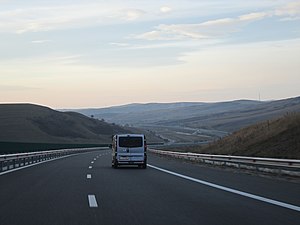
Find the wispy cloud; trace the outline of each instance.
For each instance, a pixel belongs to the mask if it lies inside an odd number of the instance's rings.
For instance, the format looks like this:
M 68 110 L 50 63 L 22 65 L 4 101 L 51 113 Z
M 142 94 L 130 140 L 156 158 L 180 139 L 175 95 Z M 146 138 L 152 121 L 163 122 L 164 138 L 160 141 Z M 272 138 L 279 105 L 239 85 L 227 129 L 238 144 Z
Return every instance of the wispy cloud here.
M 188 16 L 195 17 L 199 15 L 198 9 L 201 10 L 201 15 L 205 13 L 204 8 L 209 6 L 214 7 L 218 4 L 224 7 L 224 4 L 217 1 L 211 1 L 211 3 L 191 2 L 191 6 L 187 6 L 186 2 L 177 0 L 170 5 L 160 5 L 143 1 L 137 3 L 136 1 L 119 1 L 102 2 L 88 1 L 81 3 L 67 4 L 63 4 L 56 5 L 50 1 L 42 6 L 25 6 L 12 9 L 12 7 L 0 9 L 0 32 L 10 32 L 19 33 L 43 31 L 76 28 L 93 26 L 125 23 L 129 23 L 133 21 L 139 21 L 148 20 L 152 21 L 160 19 L 161 17 L 168 18 L 174 16 L 174 18 L 182 16 Z M 293 2 L 272 12 L 275 15 L 292 19 L 299 16 L 300 6 L 299 2 Z M 255 12 L 245 16 L 252 17 L 259 19 L 266 12 Z M 144 37 L 140 37 L 147 39 L 147 36 L 154 39 L 152 36 L 158 36 L 157 33 L 151 31 Z M 201 35 L 197 32 L 196 37 L 201 38 L 207 36 L 206 34 Z M 247 4 L 238 4 L 243 11 Z M 242 21 L 244 19 L 249 20 L 248 18 L 230 18 L 236 21 L 239 19 Z M 191 11 L 195 14 L 189 14 L 194 5 L 197 8 Z M 164 35 L 159 35 L 159 39 L 165 39 Z M 256 0 L 256 4 L 267 4 L 259 3 Z M 158 28 L 156 31 L 162 32 Z M 173 8 L 177 8 L 176 12 Z M 207 22 L 214 22 L 213 20 Z M 167 39 L 172 38 L 168 36 Z M 247 3 L 250 5 L 253 3 Z
M 116 42 L 113 42 L 109 43 L 110 45 L 115 46 L 122 47 L 126 47 L 130 45 L 129 43 L 124 43 Z
M 270 17 L 278 16 L 279 17 L 283 17 L 282 21 L 298 19 L 300 14 L 300 2 L 294 2 L 286 5 L 277 9 L 273 10 L 258 12 L 254 12 L 242 15 L 235 17 L 224 18 L 206 21 L 205 22 L 188 24 L 161 24 L 156 26 L 154 30 L 140 34 L 135 36 L 136 39 L 153 40 L 173 40 L 196 39 L 207 39 L 225 37 L 230 34 L 241 30 L 243 26 L 245 26 L 250 23 L 264 19 Z
M 208 39 L 204 41 L 203 40 L 199 41 L 182 41 L 162 42 L 154 44 L 145 44 L 139 44 L 141 45 L 136 44 L 124 46 L 119 46 L 126 50 L 131 50 L 150 49 L 171 48 L 178 47 L 176 48 L 189 49 L 194 49 L 196 45 L 198 47 L 203 46 L 204 47 L 215 45 L 220 43 L 220 41 L 216 40 L 208 40 Z
M 287 16 L 285 15 L 292 16 L 298 16 L 300 13 L 300 2 L 298 1 L 289 3 L 286 5 L 275 10 L 274 14 L 280 16 Z
M 15 9 L 13 10 L 0 10 L 0 32 L 12 32 L 19 33 L 65 29 L 77 27 L 81 27 L 119 23 L 128 22 L 136 20 L 143 16 L 146 12 L 142 10 L 131 8 L 127 9 L 125 8 L 106 5 L 104 3 L 90 4 L 83 4 L 59 6 L 36 7 Z
M 31 43 L 36 44 L 42 44 L 52 42 L 52 40 L 34 40 L 32 41 L 31 42 Z
M 224 18 L 215 20 L 211 20 L 200 23 L 194 24 L 173 24 L 169 25 L 165 24 L 162 24 L 156 27 L 155 30 L 141 34 L 136 36 L 137 39 L 154 40 L 179 40 L 188 38 L 189 39 L 199 39 L 218 38 L 227 35 L 231 33 L 236 32 L 243 26 L 251 22 L 262 19 L 268 16 L 268 13 L 250 13 L 234 18 Z

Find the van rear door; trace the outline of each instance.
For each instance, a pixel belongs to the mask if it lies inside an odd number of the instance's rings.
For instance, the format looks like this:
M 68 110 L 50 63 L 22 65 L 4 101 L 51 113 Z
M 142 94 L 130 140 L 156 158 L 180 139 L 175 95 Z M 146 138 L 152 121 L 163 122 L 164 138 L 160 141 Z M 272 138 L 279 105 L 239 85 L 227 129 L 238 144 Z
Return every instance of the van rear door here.
M 144 139 L 143 135 L 136 136 L 128 135 L 126 136 L 119 136 L 118 147 L 118 151 L 120 158 L 118 159 L 120 162 L 125 161 L 134 162 L 143 161 L 144 159 Z

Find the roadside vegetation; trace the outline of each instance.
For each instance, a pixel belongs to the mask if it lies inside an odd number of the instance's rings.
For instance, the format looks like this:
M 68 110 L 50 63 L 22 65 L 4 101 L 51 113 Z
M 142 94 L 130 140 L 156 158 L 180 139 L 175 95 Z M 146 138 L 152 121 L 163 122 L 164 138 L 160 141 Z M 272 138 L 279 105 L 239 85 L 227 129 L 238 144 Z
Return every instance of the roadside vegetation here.
M 266 121 L 250 126 L 244 128 L 235 132 L 230 135 L 206 145 L 200 146 L 189 146 L 177 148 L 173 148 L 172 150 L 178 150 L 187 152 L 204 153 L 213 154 L 236 155 L 243 156 L 262 157 L 289 158 L 300 159 L 300 112 L 296 113 L 287 113 L 282 117 Z

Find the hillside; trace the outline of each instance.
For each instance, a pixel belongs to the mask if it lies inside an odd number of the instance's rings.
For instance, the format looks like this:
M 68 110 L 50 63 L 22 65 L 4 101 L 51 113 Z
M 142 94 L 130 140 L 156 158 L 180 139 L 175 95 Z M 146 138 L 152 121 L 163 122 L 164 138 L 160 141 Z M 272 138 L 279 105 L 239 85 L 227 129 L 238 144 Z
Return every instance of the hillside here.
M 0 142 L 42 143 L 67 144 L 106 144 L 111 142 L 111 135 L 118 133 L 126 133 L 141 132 L 140 130 L 132 128 L 125 128 L 114 124 L 110 124 L 100 120 L 87 117 L 81 114 L 74 112 L 59 112 L 49 108 L 37 105 L 29 104 L 0 104 Z M 161 139 L 158 138 L 150 132 L 144 132 L 150 142 L 161 142 Z
M 112 134 L 122 132 L 129 132 L 121 127 L 103 122 L 98 120 L 89 118 L 81 114 L 73 112 L 59 112 L 46 107 L 29 104 L 0 104 L 0 130 L 2 131 L 0 134 L 0 141 L 5 142 L 24 142 L 47 143 L 108 143 Z
M 275 119 L 262 122 L 242 129 L 220 140 L 205 146 L 197 146 L 182 148 L 180 150 L 202 153 L 217 154 L 250 156 L 263 157 L 290 158 L 295 158 L 300 159 L 300 113 L 287 113 L 282 117 Z
M 197 143 L 211 141 L 225 136 L 244 127 L 266 120 L 281 116 L 288 112 L 300 112 L 300 97 L 286 99 L 273 101 L 263 101 L 239 100 L 226 102 L 208 103 L 197 102 L 161 103 L 135 104 L 98 109 L 84 109 L 72 110 L 89 116 L 93 115 L 96 118 L 103 119 L 106 121 L 121 124 L 126 124 L 152 131 L 171 143 Z
M 281 116 L 289 112 L 300 112 L 300 97 L 296 97 L 298 98 L 293 98 L 281 100 L 266 102 L 255 102 L 251 101 L 251 103 L 243 101 L 239 101 L 219 103 L 214 103 L 217 105 L 206 113 L 202 111 L 197 117 L 193 117 L 181 120 L 170 120 L 159 124 L 165 125 L 180 124 L 184 126 L 195 128 L 201 127 L 210 128 L 223 131 L 232 132 L 242 128 L 256 123 L 262 121 L 276 117 Z
M 254 101 L 239 100 L 239 101 L 226 102 L 214 103 L 204 103 L 200 102 L 188 103 L 183 102 L 175 103 L 158 103 L 136 104 L 131 104 L 122 106 L 118 106 L 106 108 L 94 109 L 86 109 L 72 110 L 83 114 L 88 116 L 93 115 L 97 118 L 102 118 L 110 122 L 114 122 L 120 124 L 130 124 L 136 126 L 136 125 L 140 126 L 152 124 L 165 125 L 176 125 L 180 124 L 180 121 L 184 121 L 185 119 L 196 118 L 202 115 L 210 115 L 215 112 L 222 113 L 232 110 L 240 110 L 251 106 L 255 106 L 260 104 L 260 102 Z

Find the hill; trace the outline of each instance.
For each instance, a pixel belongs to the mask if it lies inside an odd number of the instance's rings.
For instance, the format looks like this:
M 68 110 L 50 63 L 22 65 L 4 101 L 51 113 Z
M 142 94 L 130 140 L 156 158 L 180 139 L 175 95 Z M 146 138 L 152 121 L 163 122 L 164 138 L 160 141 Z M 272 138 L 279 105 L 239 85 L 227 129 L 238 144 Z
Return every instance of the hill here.
M 196 146 L 181 148 L 181 150 L 202 153 L 217 154 L 232 155 L 247 156 L 264 157 L 287 158 L 295 158 L 300 159 L 300 113 L 288 113 L 281 117 L 276 119 L 264 121 L 237 131 L 230 135 L 205 146 Z
M 158 103 L 136 104 L 131 104 L 127 105 L 96 109 L 86 109 L 72 110 L 83 114 L 88 116 L 93 115 L 97 118 L 102 118 L 110 122 L 114 122 L 120 124 L 128 124 L 136 126 L 140 126 L 152 124 L 165 125 L 178 125 L 182 121 L 186 119 L 195 118 L 199 117 L 201 115 L 209 115 L 214 112 L 227 112 L 227 111 L 245 108 L 245 107 L 259 104 L 261 102 L 241 100 L 239 101 L 226 102 L 216 103 L 206 103 L 198 102 L 188 103 L 184 102 L 174 103 Z
M 239 100 L 226 102 L 208 103 L 198 102 L 160 103 L 134 104 L 96 109 L 84 109 L 72 110 L 89 116 L 93 115 L 95 118 L 104 119 L 109 122 L 113 122 L 119 124 L 125 124 L 153 131 L 158 135 L 172 143 L 180 142 L 187 143 L 196 143 L 210 141 L 227 135 L 244 127 L 266 120 L 283 115 L 288 112 L 300 112 L 300 97 L 286 99 L 273 101 L 263 101 Z
M 119 126 L 106 123 L 95 119 L 89 118 L 81 114 L 73 112 L 59 112 L 49 108 L 37 105 L 27 104 L 0 104 L 0 130 L 4 132 L 0 132 L 0 141 L 13 142 L 28 142 L 51 143 L 101 143 L 109 141 L 112 134 L 120 132 L 129 132 L 120 126 Z
M 73 112 L 59 112 L 44 106 L 29 104 L 0 104 L 0 142 L 44 143 L 54 143 L 67 144 L 71 143 L 86 144 L 96 144 L 111 143 L 111 135 L 118 133 L 132 133 L 133 131 L 129 128 L 122 127 L 114 124 L 110 124 L 97 119 L 87 117 L 79 113 Z M 160 141 L 152 135 L 149 134 L 151 140 L 156 141 Z

